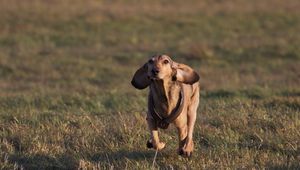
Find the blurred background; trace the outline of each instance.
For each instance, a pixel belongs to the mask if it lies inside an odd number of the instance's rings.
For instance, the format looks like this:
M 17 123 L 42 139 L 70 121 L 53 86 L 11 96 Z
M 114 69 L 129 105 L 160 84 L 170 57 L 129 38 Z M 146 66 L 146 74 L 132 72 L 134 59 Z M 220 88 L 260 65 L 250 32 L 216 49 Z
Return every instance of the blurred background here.
M 147 90 L 139 91 L 133 88 L 130 83 L 133 73 L 154 54 L 168 54 L 176 61 L 190 65 L 201 75 L 201 103 L 196 131 L 197 158 L 200 162 L 193 162 L 189 165 L 174 161 L 176 138 L 174 130 L 169 132 L 174 138 L 164 137 L 172 143 L 169 151 L 158 160 L 157 166 L 162 168 L 171 165 L 178 168 L 222 168 L 263 167 L 276 168 L 297 167 L 299 162 L 299 154 L 300 60 L 300 2 L 296 0 L 254 0 L 250 1 L 242 0 L 161 0 L 144 1 L 134 0 L 63 0 L 0 0 L 0 128 L 1 150 L 0 168 L 10 168 L 14 166 L 32 169 L 45 167 L 58 169 L 97 167 L 126 167 L 150 168 L 152 153 L 143 147 L 147 137 L 147 127 L 144 119 L 146 108 L 146 96 Z M 232 157 L 226 157 L 235 147 L 240 147 Z M 224 158 L 219 162 L 214 159 L 223 154 Z M 120 122 L 117 127 L 114 122 Z M 261 149 L 263 145 L 267 150 Z

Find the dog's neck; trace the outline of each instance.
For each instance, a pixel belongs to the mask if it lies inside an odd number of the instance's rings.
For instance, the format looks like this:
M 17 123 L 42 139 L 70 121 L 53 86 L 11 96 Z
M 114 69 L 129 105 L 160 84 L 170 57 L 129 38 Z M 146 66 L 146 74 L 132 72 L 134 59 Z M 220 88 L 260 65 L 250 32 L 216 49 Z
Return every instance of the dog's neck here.
M 172 79 L 168 79 L 166 80 L 152 80 L 152 82 L 150 86 L 152 92 L 154 92 L 150 95 L 152 95 L 155 107 L 160 114 L 165 117 L 166 115 L 167 117 L 176 106 L 178 102 L 180 93 L 180 88 L 181 88 L 178 82 L 174 81 L 170 80 Z

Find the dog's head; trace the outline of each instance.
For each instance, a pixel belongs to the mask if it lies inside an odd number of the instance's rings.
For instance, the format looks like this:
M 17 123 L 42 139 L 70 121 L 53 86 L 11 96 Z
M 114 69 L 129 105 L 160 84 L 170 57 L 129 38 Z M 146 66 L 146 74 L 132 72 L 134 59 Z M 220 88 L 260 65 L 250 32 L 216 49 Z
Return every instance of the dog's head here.
M 134 87 L 138 89 L 143 89 L 147 87 L 151 82 L 151 80 L 166 80 L 177 81 L 188 84 L 192 84 L 198 81 L 199 79 L 199 75 L 190 67 L 186 65 L 174 62 L 169 56 L 165 55 L 156 55 L 152 57 L 151 57 L 143 66 L 136 71 L 131 82 Z

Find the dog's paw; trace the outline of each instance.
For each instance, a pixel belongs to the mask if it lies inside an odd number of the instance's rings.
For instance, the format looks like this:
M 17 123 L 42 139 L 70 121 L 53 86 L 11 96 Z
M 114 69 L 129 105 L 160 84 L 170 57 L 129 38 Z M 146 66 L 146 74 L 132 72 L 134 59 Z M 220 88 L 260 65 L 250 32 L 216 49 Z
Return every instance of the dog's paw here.
M 153 146 L 154 149 L 158 150 L 162 150 L 165 146 L 166 144 L 164 142 L 160 142 Z
M 192 157 L 192 153 L 194 152 L 190 151 L 187 151 L 182 148 L 183 149 L 179 149 L 178 154 L 184 157 L 188 157 L 188 158 Z
M 183 147 L 178 149 L 178 154 L 184 157 L 191 157 L 194 149 L 194 144 L 192 140 L 191 142 L 187 142 Z
M 150 140 L 148 140 L 146 146 L 147 144 L 147 148 L 154 148 L 156 150 L 161 150 L 165 147 L 165 143 L 164 142 L 160 142 L 156 144 L 152 144 L 154 143 Z

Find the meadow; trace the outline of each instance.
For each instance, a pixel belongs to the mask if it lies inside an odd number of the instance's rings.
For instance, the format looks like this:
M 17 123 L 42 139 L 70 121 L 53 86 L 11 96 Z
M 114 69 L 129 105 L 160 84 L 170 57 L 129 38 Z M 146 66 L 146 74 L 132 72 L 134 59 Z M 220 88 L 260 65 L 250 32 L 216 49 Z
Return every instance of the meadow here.
M 299 0 L 254 0 L 250 1 L 238 0 L 185 0 L 142 1 L 132 0 L 91 0 L 87 1 L 79 0 L 0 0 L 0 169 L 300 169 L 300 4 Z M 133 74 L 152 54 L 168 54 L 176 61 L 191 65 L 200 75 L 201 96 L 194 136 L 195 150 L 191 159 L 182 158 L 176 154 L 177 142 L 177 131 L 172 125 L 167 131 L 161 131 L 161 139 L 167 143 L 167 148 L 158 153 L 154 166 L 151 165 L 156 151 L 145 148 L 149 135 L 145 118 L 147 105 L 147 90 L 140 91 L 133 88 L 130 83 Z

